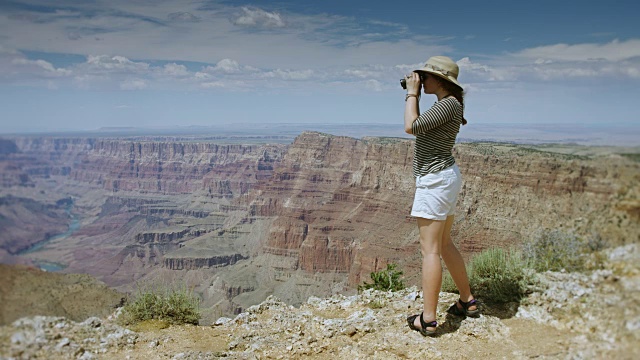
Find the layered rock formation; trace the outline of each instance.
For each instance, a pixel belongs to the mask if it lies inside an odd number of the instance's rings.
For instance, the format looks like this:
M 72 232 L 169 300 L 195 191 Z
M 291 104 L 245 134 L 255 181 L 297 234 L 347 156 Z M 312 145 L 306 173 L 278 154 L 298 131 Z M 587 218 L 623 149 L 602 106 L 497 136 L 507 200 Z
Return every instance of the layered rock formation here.
M 67 264 L 66 271 L 91 273 L 107 283 L 129 291 L 137 281 L 184 281 L 197 290 L 211 309 L 210 317 L 241 311 L 273 294 L 290 303 L 300 303 L 309 296 L 348 291 L 390 262 L 398 263 L 407 275 L 409 283 L 416 283 L 419 266 L 418 235 L 415 221 L 409 216 L 415 184 L 410 174 L 414 142 L 404 139 L 386 138 L 357 139 L 310 132 L 301 134 L 291 145 L 223 145 L 195 140 L 178 142 L 99 138 L 95 139 L 16 138 L 0 164 L 15 167 L 17 173 L 26 174 L 28 182 L 8 181 L 1 194 L 29 198 L 44 207 L 66 197 L 74 198 L 72 213 L 80 219 L 80 227 L 64 239 L 57 239 L 29 257 Z M 517 246 L 543 229 L 561 229 L 583 236 L 600 237 L 613 245 L 640 241 L 639 163 L 622 155 L 578 156 L 546 151 L 544 147 L 526 147 L 508 144 L 456 144 L 455 155 L 464 178 L 452 234 L 466 256 L 493 246 Z M 17 247 L 25 247 L 43 238 L 20 236 Z
M 488 144 L 459 144 L 454 151 L 465 180 L 459 201 L 455 233 L 461 241 L 462 250 L 468 253 L 477 251 L 490 246 L 506 246 L 520 243 L 534 235 L 542 229 L 559 229 L 584 236 L 601 236 L 614 245 L 640 241 L 638 209 L 640 205 L 638 181 L 640 177 L 640 165 L 616 154 L 594 158 L 548 152 L 512 145 Z
M 257 197 L 247 196 L 251 216 L 276 216 L 262 251 L 276 256 L 293 258 L 292 268 L 315 273 L 347 273 L 350 285 L 355 285 L 390 262 L 399 262 L 411 277 L 418 271 L 417 231 L 414 222 L 409 216 L 413 192 L 413 181 L 409 176 L 412 157 L 412 142 L 400 139 L 368 139 L 360 140 L 315 133 L 305 133 L 298 137 L 288 150 L 281 164 L 274 172 L 272 181 L 256 188 Z M 466 256 L 493 246 L 505 247 L 516 246 L 545 229 L 560 229 L 585 236 L 601 236 L 613 244 L 636 242 L 640 239 L 637 213 L 640 170 L 638 164 L 618 155 L 594 158 L 539 151 L 509 144 L 457 144 L 454 153 L 464 177 L 453 234 Z
M 406 174 L 411 170 L 411 142 L 398 139 L 375 139 L 361 140 L 316 133 L 305 133 L 298 137 L 288 150 L 282 162 L 275 170 L 271 181 L 255 189 L 256 197 L 246 196 L 251 215 L 275 217 L 263 247 L 264 253 L 293 258 L 294 270 L 301 269 L 310 273 L 343 273 L 350 276 L 351 284 L 358 284 L 361 276 L 384 266 L 390 261 L 397 262 L 415 250 L 415 246 L 406 246 L 416 225 L 406 218 L 411 205 L 412 180 Z

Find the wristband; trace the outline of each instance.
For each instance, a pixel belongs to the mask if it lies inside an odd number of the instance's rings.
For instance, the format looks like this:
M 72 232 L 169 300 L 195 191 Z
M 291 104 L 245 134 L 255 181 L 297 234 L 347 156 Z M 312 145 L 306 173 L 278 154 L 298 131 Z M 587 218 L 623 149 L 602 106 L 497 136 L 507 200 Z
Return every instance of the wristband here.
M 405 99 L 405 101 L 409 100 L 407 99 L 411 97 L 416 97 L 416 99 L 418 99 L 418 95 L 414 94 L 406 94 Z

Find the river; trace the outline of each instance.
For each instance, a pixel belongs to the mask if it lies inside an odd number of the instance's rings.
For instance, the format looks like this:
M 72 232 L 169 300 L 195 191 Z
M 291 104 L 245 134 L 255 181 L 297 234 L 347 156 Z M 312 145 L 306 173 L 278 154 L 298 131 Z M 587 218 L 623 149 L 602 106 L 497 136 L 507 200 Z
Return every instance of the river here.
M 73 200 L 66 207 L 65 211 L 71 220 L 68 229 L 63 233 L 51 236 L 47 239 L 37 243 L 25 250 L 18 252 L 18 255 L 28 255 L 39 251 L 51 241 L 68 237 L 80 228 L 80 220 L 77 215 L 72 213 L 73 205 Z M 65 268 L 65 264 L 58 263 L 39 259 L 32 259 L 35 264 L 42 269 L 51 272 L 59 271 Z

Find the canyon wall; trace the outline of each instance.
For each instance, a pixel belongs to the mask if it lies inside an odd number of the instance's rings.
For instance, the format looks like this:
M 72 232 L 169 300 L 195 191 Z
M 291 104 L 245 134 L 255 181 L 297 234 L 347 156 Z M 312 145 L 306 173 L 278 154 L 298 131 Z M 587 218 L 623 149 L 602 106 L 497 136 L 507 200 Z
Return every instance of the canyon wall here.
M 146 279 L 182 279 L 195 287 L 209 306 L 223 308 L 218 314 L 239 311 L 273 293 L 292 303 L 303 301 L 309 296 L 352 289 L 391 261 L 399 264 L 410 283 L 417 283 L 420 261 L 417 226 L 410 214 L 414 188 L 411 172 L 413 141 L 396 138 L 352 138 L 306 131 L 290 145 L 226 145 L 196 141 L 151 141 L 98 138 L 47 138 L 27 137 L 4 140 L 0 166 L 12 171 L 3 177 L 2 197 L 7 210 L 17 196 L 41 204 L 42 209 L 70 196 L 74 202 L 72 212 L 81 219 L 79 228 L 65 238 L 52 241 L 43 250 L 28 256 L 64 264 L 67 272 L 87 272 L 118 288 L 129 291 L 134 283 Z M 463 176 L 463 187 L 459 198 L 452 236 L 466 257 L 491 246 L 515 247 L 546 229 L 557 229 L 587 237 L 599 237 L 614 245 L 640 241 L 639 162 L 621 155 L 591 156 L 565 155 L 535 147 L 490 143 L 460 143 L 453 150 Z M 43 239 L 34 232 L 13 239 L 3 249 L 11 252 Z M 45 219 L 56 217 L 38 208 L 31 207 Z
M 262 244 L 262 252 L 292 259 L 293 269 L 301 269 L 309 273 L 328 272 L 344 273 L 352 286 L 367 280 L 369 273 L 385 267 L 388 262 L 398 262 L 410 278 L 419 271 L 419 254 L 415 221 L 409 216 L 414 186 L 411 171 L 413 142 L 402 139 L 375 138 L 359 140 L 316 133 L 306 133 L 299 136 L 289 148 L 281 164 L 276 168 L 270 181 L 255 188 L 256 195 L 249 194 L 237 200 L 249 206 L 251 215 L 276 217 L 268 235 Z M 484 143 L 456 144 L 454 153 L 463 175 L 463 186 L 458 202 L 453 237 L 467 257 L 486 248 L 517 246 L 545 230 L 556 229 L 588 237 L 601 237 L 613 245 L 640 241 L 638 186 L 640 178 L 639 164 L 617 154 L 594 158 L 539 151 L 516 145 Z

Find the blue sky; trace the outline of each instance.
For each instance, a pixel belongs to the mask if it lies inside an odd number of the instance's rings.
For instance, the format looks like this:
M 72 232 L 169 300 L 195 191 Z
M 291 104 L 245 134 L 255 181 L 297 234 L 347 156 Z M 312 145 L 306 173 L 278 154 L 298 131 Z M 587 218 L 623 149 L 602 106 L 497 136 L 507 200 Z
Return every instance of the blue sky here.
M 400 1 L 168 1 L 95 0 L 87 1 L 1 0 L 0 5 L 0 133 L 81 130 L 126 126 L 154 127 L 225 124 L 230 127 L 254 123 L 343 124 L 355 123 L 396 124 L 401 128 L 404 97 L 398 79 L 434 55 L 448 55 L 460 65 L 460 80 L 466 90 L 466 115 L 472 127 L 496 124 L 521 124 L 612 127 L 638 132 L 640 124 L 636 103 L 640 93 L 640 30 L 636 19 L 640 6 L 636 1 L 454 1 L 450 2 Z M 423 110 L 434 102 L 430 95 L 422 98 Z

